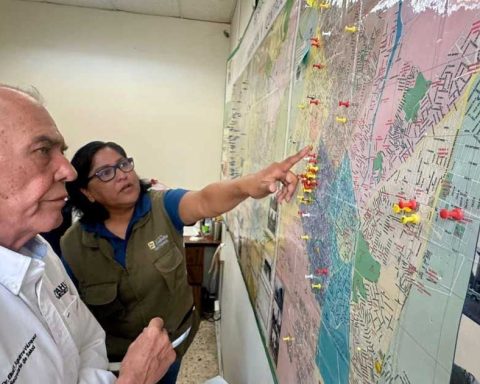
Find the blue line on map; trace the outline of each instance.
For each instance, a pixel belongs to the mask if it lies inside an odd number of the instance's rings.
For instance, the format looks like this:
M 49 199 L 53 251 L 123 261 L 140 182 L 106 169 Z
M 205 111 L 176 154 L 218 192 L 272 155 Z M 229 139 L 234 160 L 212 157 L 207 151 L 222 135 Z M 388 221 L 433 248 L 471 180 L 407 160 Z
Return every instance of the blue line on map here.
M 401 13 L 403 0 L 399 0 L 396 22 L 396 31 L 394 43 L 387 63 L 387 67 L 385 73 L 381 90 L 379 94 L 376 106 L 376 109 L 372 119 L 371 128 L 371 138 L 369 142 L 369 151 L 368 158 L 372 157 L 371 156 L 371 151 L 373 140 L 373 135 L 377 114 L 380 107 L 380 103 L 385 87 L 388 77 L 402 34 L 403 29 L 403 25 L 401 17 Z M 363 176 L 362 185 L 369 174 L 370 167 L 365 167 L 367 173 Z

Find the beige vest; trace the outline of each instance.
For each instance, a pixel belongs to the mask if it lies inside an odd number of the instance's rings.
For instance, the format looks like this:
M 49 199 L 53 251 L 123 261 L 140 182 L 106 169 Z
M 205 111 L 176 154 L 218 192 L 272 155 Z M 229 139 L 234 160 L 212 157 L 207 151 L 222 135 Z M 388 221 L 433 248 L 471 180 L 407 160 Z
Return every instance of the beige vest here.
M 78 281 L 80 295 L 107 333 L 107 350 L 110 361 L 121 361 L 129 345 L 142 331 L 152 317 L 161 317 L 172 341 L 182 334 L 188 327 L 193 326 L 189 338 L 177 348 L 177 355 L 182 356 L 188 347 L 198 327 L 198 315 L 189 313 L 193 303 L 192 290 L 188 284 L 182 235 L 174 228 L 164 208 L 163 199 L 163 192 L 150 192 L 153 209 L 135 224 L 127 244 L 125 269 L 114 260 L 114 252 L 109 242 L 95 234 L 84 231 L 78 222 L 73 225 L 61 239 L 62 254 L 71 268 Z

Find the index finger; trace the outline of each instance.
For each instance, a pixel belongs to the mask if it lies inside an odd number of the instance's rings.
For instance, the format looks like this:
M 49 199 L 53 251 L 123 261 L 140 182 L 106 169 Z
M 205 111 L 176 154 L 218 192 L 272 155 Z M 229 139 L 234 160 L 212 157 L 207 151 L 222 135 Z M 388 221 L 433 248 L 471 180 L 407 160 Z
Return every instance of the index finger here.
M 158 317 L 155 317 L 150 320 L 148 327 L 155 327 L 161 330 L 164 326 L 164 323 L 162 319 Z
M 292 167 L 299 161 L 304 158 L 307 153 L 312 150 L 313 147 L 310 145 L 308 145 L 298 152 L 297 153 L 286 158 L 282 163 L 285 167 L 284 170 L 288 170 Z

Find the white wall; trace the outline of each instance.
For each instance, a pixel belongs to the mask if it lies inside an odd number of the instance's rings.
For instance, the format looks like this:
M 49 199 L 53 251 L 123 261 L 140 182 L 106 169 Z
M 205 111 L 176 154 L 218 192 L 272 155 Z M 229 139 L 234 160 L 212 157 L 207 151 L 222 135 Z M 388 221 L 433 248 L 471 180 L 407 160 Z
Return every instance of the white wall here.
M 275 382 L 270 368 L 265 349 L 241 272 L 236 256 L 230 233 L 223 231 L 223 238 L 226 246 L 222 249 L 221 257 L 224 261 L 220 300 L 221 316 L 220 328 L 221 350 L 221 362 L 223 370 L 223 376 L 229 384 L 271 384 Z
M 156 177 L 168 185 L 197 188 L 219 178 L 224 98 L 225 68 L 230 42 L 222 33 L 230 27 L 222 24 L 193 21 L 13 0 L 0 0 L 0 82 L 19 86 L 34 85 L 43 94 L 46 104 L 71 148 L 66 154 L 70 156 L 82 145 L 91 140 L 113 140 L 124 146 L 129 154 L 135 158 L 138 173 L 144 177 Z

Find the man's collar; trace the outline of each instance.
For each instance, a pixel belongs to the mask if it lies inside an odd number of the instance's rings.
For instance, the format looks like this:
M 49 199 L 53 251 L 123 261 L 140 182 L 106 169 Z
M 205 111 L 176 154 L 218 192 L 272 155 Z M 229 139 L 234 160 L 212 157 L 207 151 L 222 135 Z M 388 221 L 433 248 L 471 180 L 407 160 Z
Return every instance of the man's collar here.
M 40 236 L 36 236 L 28 242 L 17 252 L 11 250 L 0 246 L 0 283 L 10 290 L 13 294 L 18 295 L 20 291 L 27 272 L 33 258 L 34 259 L 42 260 L 48 252 L 48 247 L 45 241 Z
M 4 285 L 9 290 L 14 294 L 18 295 L 22 286 L 22 284 L 32 259 L 31 257 L 22 254 L 0 246 L 0 284 Z

